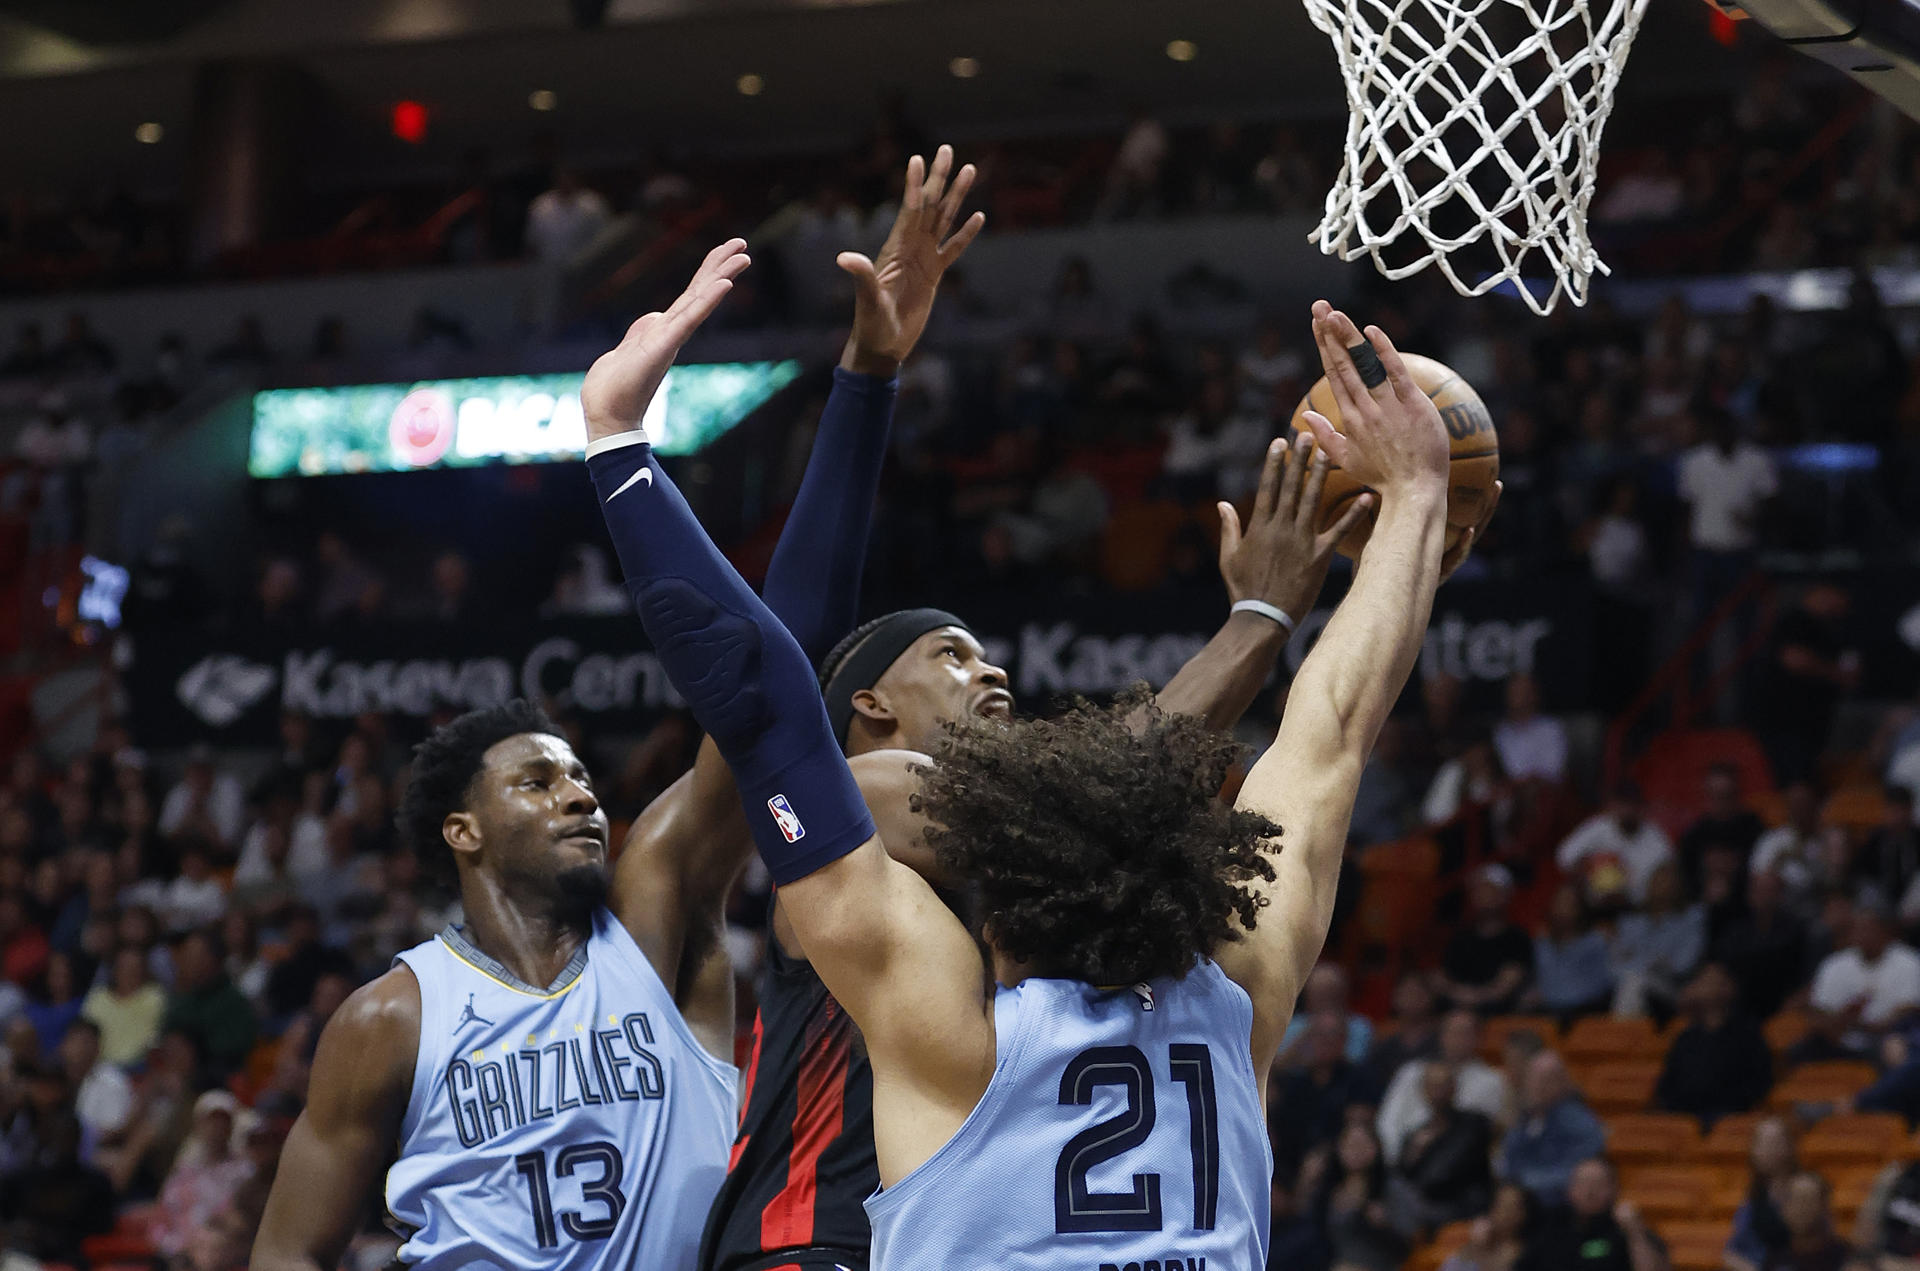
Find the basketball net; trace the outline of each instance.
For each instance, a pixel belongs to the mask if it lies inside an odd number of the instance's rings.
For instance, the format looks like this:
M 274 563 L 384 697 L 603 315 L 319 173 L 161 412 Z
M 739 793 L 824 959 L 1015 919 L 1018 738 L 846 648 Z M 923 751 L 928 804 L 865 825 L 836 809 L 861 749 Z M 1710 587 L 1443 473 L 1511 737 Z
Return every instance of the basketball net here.
M 1310 18 L 1334 42 L 1351 107 L 1342 167 L 1313 240 L 1344 261 L 1369 255 L 1386 278 L 1399 279 L 1436 264 L 1460 294 L 1474 297 L 1510 281 L 1537 313 L 1548 314 L 1563 293 L 1584 305 L 1593 273 L 1608 273 L 1588 240 L 1587 212 L 1594 190 L 1601 136 L 1646 0 L 1555 0 L 1304 0 Z M 1555 279 L 1545 298 L 1534 295 L 1521 276 Z

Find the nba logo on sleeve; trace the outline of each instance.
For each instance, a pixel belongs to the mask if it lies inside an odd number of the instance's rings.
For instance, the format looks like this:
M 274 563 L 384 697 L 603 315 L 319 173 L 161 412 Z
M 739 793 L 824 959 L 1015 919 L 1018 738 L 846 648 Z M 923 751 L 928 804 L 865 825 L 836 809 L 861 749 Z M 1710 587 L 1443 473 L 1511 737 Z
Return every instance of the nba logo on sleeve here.
M 806 831 L 784 795 L 776 795 L 768 800 L 767 806 L 788 843 L 796 842 L 805 836 Z

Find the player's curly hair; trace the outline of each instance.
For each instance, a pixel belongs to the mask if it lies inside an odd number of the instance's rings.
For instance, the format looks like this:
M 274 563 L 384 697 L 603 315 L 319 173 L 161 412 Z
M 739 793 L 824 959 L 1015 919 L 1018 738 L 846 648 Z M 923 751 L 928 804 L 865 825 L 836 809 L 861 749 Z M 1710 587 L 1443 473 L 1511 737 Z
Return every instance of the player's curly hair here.
M 1262 815 L 1232 808 L 1217 797 L 1242 748 L 1228 736 L 1207 729 L 1198 718 L 1161 712 L 1143 683 L 1104 708 L 1082 701 L 1060 719 L 1003 725 L 975 719 L 952 723 L 912 805 L 930 818 L 927 840 L 946 869 L 969 882 L 974 916 L 995 948 L 1044 975 L 1112 986 L 1185 975 L 1197 962 L 1254 925 L 1264 901 L 1248 884 L 1276 876 L 1270 856 L 1281 828 Z
M 445 879 L 453 875 L 453 856 L 441 829 L 448 816 L 467 809 L 473 782 L 483 767 L 486 752 L 500 742 L 524 733 L 562 735 L 557 725 L 542 710 L 523 699 L 513 699 L 499 706 L 471 711 L 445 723 L 415 747 L 408 782 L 394 820 L 402 841 L 412 849 L 422 863 Z

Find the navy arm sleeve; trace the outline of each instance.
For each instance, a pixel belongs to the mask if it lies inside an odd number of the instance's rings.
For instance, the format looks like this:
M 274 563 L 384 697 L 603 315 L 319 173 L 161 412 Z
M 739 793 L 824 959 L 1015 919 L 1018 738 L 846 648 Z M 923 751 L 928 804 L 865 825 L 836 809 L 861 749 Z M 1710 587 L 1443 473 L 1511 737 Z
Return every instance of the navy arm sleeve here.
M 855 850 L 876 833 L 870 814 L 833 735 L 811 664 L 792 636 L 711 542 L 684 499 L 655 460 L 644 433 L 638 430 L 595 441 L 587 449 L 588 467 L 636 609 L 667 675 L 733 770 L 757 847 L 777 883 L 789 883 Z

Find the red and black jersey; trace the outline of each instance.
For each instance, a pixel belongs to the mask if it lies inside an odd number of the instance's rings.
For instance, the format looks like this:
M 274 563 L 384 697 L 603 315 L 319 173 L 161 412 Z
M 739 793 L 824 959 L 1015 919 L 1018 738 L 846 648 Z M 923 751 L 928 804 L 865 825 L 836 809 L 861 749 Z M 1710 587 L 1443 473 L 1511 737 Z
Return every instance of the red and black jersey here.
M 872 1122 L 872 1072 L 856 1027 L 807 962 L 784 955 L 771 935 L 745 1080 L 745 1097 L 727 1176 L 707 1221 L 699 1261 L 700 1271 L 775 1271 L 779 1268 L 841 1265 L 852 1271 L 866 1271 L 872 1237 L 863 1204 L 879 1185 Z

